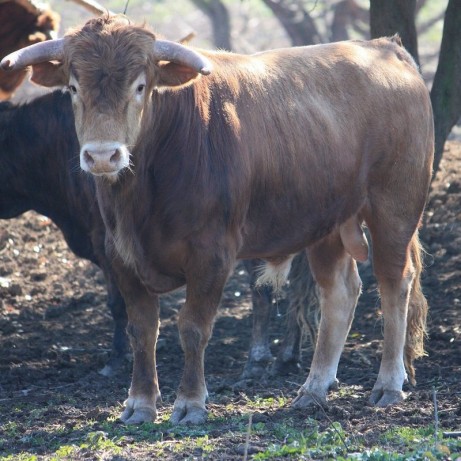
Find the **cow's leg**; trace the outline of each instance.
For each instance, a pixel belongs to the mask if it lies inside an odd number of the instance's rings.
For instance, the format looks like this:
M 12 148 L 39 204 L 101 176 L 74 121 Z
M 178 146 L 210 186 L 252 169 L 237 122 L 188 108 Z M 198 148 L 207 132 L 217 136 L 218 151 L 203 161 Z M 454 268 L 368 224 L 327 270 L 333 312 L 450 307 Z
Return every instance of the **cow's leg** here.
M 203 424 L 208 416 L 205 404 L 208 395 L 204 375 L 204 353 L 212 332 L 213 324 L 225 284 L 233 266 L 235 260 L 228 257 L 217 256 L 207 259 L 205 253 L 196 257 L 195 261 L 200 261 L 201 267 L 195 267 L 186 273 L 187 286 L 186 301 L 179 314 L 178 325 L 185 360 L 183 373 L 171 418 L 172 424 Z
M 371 222 L 370 229 L 373 241 L 373 249 L 374 269 L 379 285 L 384 323 L 384 337 L 382 358 L 379 373 L 371 394 L 370 402 L 378 406 L 385 406 L 397 403 L 404 398 L 402 387 L 407 376 L 405 366 L 410 375 L 410 380 L 414 382 L 413 360 L 424 354 L 423 343 L 427 310 L 427 303 L 420 289 L 420 275 L 422 268 L 420 253 L 420 247 L 417 234 L 411 235 L 415 228 L 403 222 L 399 222 L 399 217 L 392 217 L 389 221 L 390 227 L 386 227 L 386 218 L 381 216 L 376 227 Z
M 299 369 L 300 344 L 301 342 L 301 329 L 298 320 L 298 312 L 297 305 L 290 302 L 287 313 L 285 334 L 281 343 L 280 348 L 275 360 L 272 365 L 270 372 L 271 376 L 282 375 L 286 375 Z
M 128 318 L 127 332 L 130 339 L 133 355 L 133 368 L 132 379 L 128 397 L 125 403 L 125 408 L 120 419 L 127 424 L 138 424 L 144 422 L 151 422 L 155 420 L 157 414 L 156 407 L 156 402 L 160 395 L 156 367 L 155 351 L 159 327 L 159 301 L 158 296 L 150 294 L 132 270 L 127 270 L 117 259 L 113 265 L 120 291 L 126 303 Z
M 345 251 L 339 234 L 335 233 L 329 236 L 311 248 L 308 253 L 312 272 L 318 285 L 321 316 L 316 347 L 310 371 L 306 381 L 300 389 L 297 396 L 293 402 L 294 407 L 303 408 L 320 403 L 325 403 L 328 390 L 337 384 L 336 376 L 338 364 L 351 323 L 361 286 L 356 264 L 352 257 Z
M 129 341 L 126 330 L 128 321 L 125 302 L 114 280 L 111 278 L 107 278 L 108 296 L 108 306 L 110 309 L 114 323 L 114 331 L 112 347 L 110 358 L 104 367 L 99 373 L 105 376 L 112 376 L 125 362 L 130 357 L 131 351 L 130 353 Z
M 258 276 L 258 270 L 263 263 L 261 260 L 245 260 L 244 264 L 250 278 L 250 284 L 252 295 L 252 335 L 248 357 L 241 379 L 256 378 L 260 378 L 265 373 L 267 365 L 272 361 L 272 355 L 270 350 L 269 329 L 272 304 L 272 288 L 267 285 L 255 287 Z

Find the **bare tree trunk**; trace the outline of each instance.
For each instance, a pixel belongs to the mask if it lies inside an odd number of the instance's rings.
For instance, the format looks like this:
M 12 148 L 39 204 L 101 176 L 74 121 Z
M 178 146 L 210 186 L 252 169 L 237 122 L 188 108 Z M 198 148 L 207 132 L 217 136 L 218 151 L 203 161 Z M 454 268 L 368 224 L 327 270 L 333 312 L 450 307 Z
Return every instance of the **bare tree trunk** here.
M 330 38 L 332 42 L 344 40 L 348 40 L 349 38 L 348 27 L 350 26 L 359 33 L 368 35 L 367 30 L 364 26 L 369 24 L 369 11 L 363 8 L 354 0 L 341 0 L 333 6 L 334 14 L 331 29 L 331 34 Z
M 230 51 L 232 49 L 231 40 L 230 18 L 229 13 L 225 5 L 219 0 L 192 0 L 192 2 L 206 14 L 210 18 L 212 26 L 214 45 L 218 48 Z
M 400 35 L 403 45 L 410 53 L 419 65 L 416 25 L 415 27 L 416 0 L 370 0 L 370 23 L 371 37 L 374 38 L 385 36 L 391 36 L 397 33 Z
M 299 2 L 288 0 L 263 0 L 280 22 L 289 36 L 293 46 L 298 46 L 322 43 L 322 40 L 313 20 L 307 11 L 302 6 Z
M 446 9 L 441 47 L 438 64 L 431 92 L 431 99 L 434 113 L 435 125 L 435 145 L 434 174 L 438 170 L 444 147 L 445 142 L 450 132 L 453 127 L 461 117 L 461 25 L 461 2 L 458 0 L 450 0 Z

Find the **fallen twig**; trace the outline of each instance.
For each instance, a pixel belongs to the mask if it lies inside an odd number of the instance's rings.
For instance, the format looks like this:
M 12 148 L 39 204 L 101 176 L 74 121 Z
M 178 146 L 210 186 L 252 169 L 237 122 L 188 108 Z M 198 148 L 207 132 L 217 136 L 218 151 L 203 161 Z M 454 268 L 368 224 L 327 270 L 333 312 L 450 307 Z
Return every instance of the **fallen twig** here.
M 437 397 L 437 392 L 434 386 L 433 389 L 433 394 L 434 414 L 434 423 L 435 429 L 434 427 L 435 435 L 435 448 L 437 448 L 438 444 L 438 436 L 439 418 L 438 414 Z
M 456 438 L 461 437 L 461 431 L 451 431 L 449 432 L 443 432 L 443 436 L 447 438 Z
M 250 440 L 251 431 L 252 423 L 252 414 L 250 414 L 249 419 L 246 437 L 244 449 L 244 456 L 243 461 L 247 461 L 248 457 L 248 452 Z

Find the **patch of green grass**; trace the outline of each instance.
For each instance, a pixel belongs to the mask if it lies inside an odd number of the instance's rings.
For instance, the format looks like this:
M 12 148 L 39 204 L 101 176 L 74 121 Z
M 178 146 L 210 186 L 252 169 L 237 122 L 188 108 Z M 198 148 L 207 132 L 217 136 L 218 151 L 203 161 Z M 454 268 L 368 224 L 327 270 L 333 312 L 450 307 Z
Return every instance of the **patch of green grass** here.
M 271 409 L 284 407 L 288 405 L 291 400 L 283 396 L 273 397 L 257 397 L 252 401 L 248 401 L 248 407 L 253 408 L 260 410 L 271 410 Z
M 35 455 L 30 454 L 26 453 L 22 453 L 24 454 L 15 455 L 11 455 L 4 457 L 0 457 L 0 461 L 37 461 L 38 457 Z
M 94 431 L 87 434 L 83 440 L 76 444 L 60 446 L 51 458 L 51 461 L 57 461 L 70 459 L 78 457 L 80 455 L 84 456 L 90 453 L 92 457 L 98 457 L 99 454 L 109 454 L 112 456 L 118 455 L 122 453 L 122 449 L 118 444 L 124 440 L 120 439 L 110 439 L 105 431 Z
M 393 428 L 386 432 L 381 438 L 383 446 L 366 449 L 360 442 L 359 438 L 351 438 L 343 429 L 339 423 L 333 423 L 323 431 L 319 431 L 316 421 L 308 419 L 305 423 L 308 427 L 300 432 L 286 424 L 275 425 L 271 432 L 280 442 L 271 443 L 266 450 L 255 455 L 253 459 L 259 461 L 277 459 L 284 457 L 296 459 L 334 459 L 340 461 L 409 461 L 459 460 L 461 453 L 461 440 L 451 439 L 443 439 L 440 434 L 437 443 L 434 436 L 434 429 L 430 427 L 413 428 L 403 427 Z
M 318 425 L 316 421 L 309 419 L 305 422 L 307 427 L 301 431 L 292 428 L 286 424 L 275 425 L 272 430 L 274 435 L 281 440 L 282 443 L 273 443 L 263 452 L 256 454 L 253 459 L 256 460 L 264 460 L 275 459 L 281 457 L 289 457 L 297 455 L 309 458 L 332 458 L 337 459 L 339 456 L 347 454 L 347 450 L 352 447 L 352 442 L 339 423 L 335 422 L 324 431 L 319 431 Z
M 394 446 L 409 447 L 417 445 L 434 443 L 434 428 L 430 426 L 418 428 L 402 427 L 398 427 L 392 428 L 383 434 L 381 437 L 382 443 L 390 444 Z

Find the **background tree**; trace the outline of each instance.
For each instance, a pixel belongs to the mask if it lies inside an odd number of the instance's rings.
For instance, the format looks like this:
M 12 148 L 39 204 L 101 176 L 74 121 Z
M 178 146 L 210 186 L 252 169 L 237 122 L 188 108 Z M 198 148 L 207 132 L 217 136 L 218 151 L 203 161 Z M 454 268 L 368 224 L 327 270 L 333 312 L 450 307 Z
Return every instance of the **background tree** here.
M 434 173 L 438 170 L 442 156 L 445 142 L 450 132 L 461 116 L 461 2 L 458 0 L 450 0 L 446 9 L 442 40 L 438 64 L 431 92 L 431 99 L 434 111 L 435 125 L 435 148 Z
M 280 22 L 289 36 L 293 46 L 297 46 L 321 43 L 323 41 L 311 16 L 301 1 L 291 0 L 262 0 L 266 6 L 270 9 Z
M 231 26 L 229 13 L 225 5 L 219 0 L 191 0 L 198 8 L 208 16 L 211 22 L 213 33 L 213 38 L 214 44 L 217 48 L 227 50 L 232 50 L 231 37 Z
M 443 153 L 445 143 L 451 130 L 461 117 L 461 2 L 457 0 L 449 0 L 445 14 L 443 33 L 437 68 L 431 90 L 431 99 L 434 113 L 435 135 L 435 143 L 434 174 L 438 170 Z M 419 64 L 416 34 L 415 17 L 417 9 L 416 0 L 370 0 L 370 24 L 371 36 L 375 37 L 397 33 L 401 35 L 404 46 L 408 49 Z
M 391 36 L 398 32 L 405 47 L 410 53 L 419 65 L 417 35 L 415 22 L 416 4 L 416 0 L 370 0 L 370 30 L 372 38 L 387 36 Z
M 361 6 L 354 0 L 341 0 L 331 7 L 334 11 L 331 27 L 330 42 L 345 40 L 349 40 L 350 36 L 349 30 L 351 28 L 359 34 L 365 37 L 369 36 L 369 11 Z

